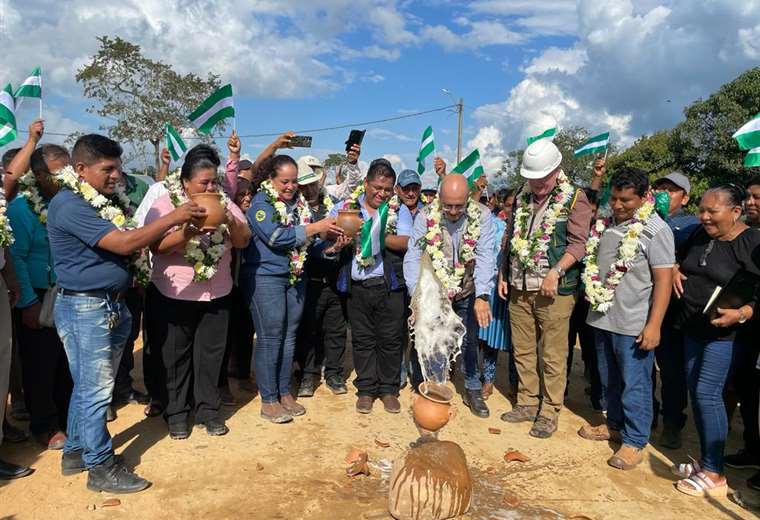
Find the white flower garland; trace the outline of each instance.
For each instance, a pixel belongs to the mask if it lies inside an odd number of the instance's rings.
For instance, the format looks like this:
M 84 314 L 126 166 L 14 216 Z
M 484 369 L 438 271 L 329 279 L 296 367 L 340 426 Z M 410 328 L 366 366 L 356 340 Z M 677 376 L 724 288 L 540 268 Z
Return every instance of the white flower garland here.
M 586 245 L 585 267 L 582 277 L 585 288 L 586 297 L 594 311 L 604 314 L 612 307 L 615 291 L 634 259 L 640 247 L 639 237 L 646 226 L 654 210 L 654 201 L 649 196 L 645 203 L 637 210 L 632 219 L 625 224 L 625 233 L 618 247 L 616 260 L 611 265 L 603 280 L 600 275 L 597 255 L 601 237 L 605 231 L 613 222 L 613 215 L 607 215 L 597 219 L 591 230 Z
M 288 213 L 287 206 L 274 188 L 271 181 L 267 180 L 261 184 L 261 190 L 267 195 L 268 201 L 273 207 L 275 211 L 274 217 L 275 221 L 286 227 L 294 227 L 294 219 L 298 219 L 298 225 L 305 226 L 312 222 L 312 213 L 303 195 L 299 192 L 296 199 L 296 204 L 293 212 Z M 289 267 L 289 281 L 292 286 L 299 280 L 302 274 L 311 240 L 307 239 L 305 243 L 299 247 L 294 247 L 289 253 L 290 260 Z
M 397 231 L 398 212 L 400 208 L 400 201 L 397 195 L 393 195 L 388 202 L 388 211 L 386 221 L 386 235 L 395 235 Z M 358 198 L 365 193 L 364 185 L 360 184 L 344 202 L 342 209 L 350 209 L 361 210 Z M 360 269 L 366 270 L 374 266 L 375 262 L 374 256 L 364 258 L 361 253 L 361 244 L 357 242 L 355 259 Z
M 322 190 L 323 199 L 322 204 L 325 209 L 325 214 L 329 216 L 333 209 L 335 204 L 332 198 L 326 191 Z
M 193 268 L 193 281 L 205 281 L 211 279 L 218 270 L 218 265 L 227 248 L 225 242 L 229 227 L 225 224 L 221 224 L 217 229 L 210 233 L 208 245 L 202 244 L 202 235 L 197 235 L 190 239 L 185 246 L 183 256 Z M 180 177 L 180 171 L 177 170 L 166 177 L 166 186 L 169 192 L 170 199 L 175 208 L 180 206 L 189 200 L 184 190 Z M 222 197 L 222 205 L 226 209 L 230 202 L 223 190 L 221 180 L 217 179 L 217 188 Z
M 54 173 L 54 178 L 60 183 L 62 187 L 71 191 L 81 197 L 95 209 L 99 217 L 112 223 L 120 230 L 130 230 L 137 227 L 135 222 L 132 218 L 132 212 L 130 208 L 130 202 L 121 184 L 117 184 L 115 194 L 111 197 L 107 197 L 101 194 L 87 182 L 79 177 L 71 166 L 67 166 Z M 137 282 L 141 285 L 145 286 L 149 283 L 151 271 L 147 247 L 131 255 L 129 262 L 130 268 Z
M 550 196 L 550 201 L 540 224 L 529 237 L 525 237 L 528 232 L 529 220 L 532 214 L 530 198 L 531 194 L 528 190 L 521 195 L 515 214 L 512 238 L 510 242 L 511 250 L 524 269 L 536 273 L 540 272 L 541 261 L 546 258 L 548 247 L 558 219 L 573 197 L 575 189 L 561 170 L 555 187 Z
M 0 247 L 7 247 L 13 244 L 14 238 L 8 217 L 6 215 L 6 211 L 7 205 L 4 190 L 2 186 L 0 186 Z
M 30 170 L 19 179 L 19 192 L 24 195 L 27 202 L 31 210 L 38 218 L 42 226 L 47 224 L 48 203 L 40 194 L 36 178 Z
M 481 215 L 477 202 L 468 201 L 466 212 L 466 220 L 464 232 L 462 236 L 458 262 L 451 268 L 451 263 L 445 256 L 442 249 L 443 243 L 443 232 L 441 228 L 442 215 L 439 198 L 437 196 L 430 205 L 426 219 L 427 231 L 423 239 L 425 246 L 425 251 L 430 256 L 435 273 L 445 290 L 450 301 L 462 290 L 461 286 L 466 269 L 466 265 L 475 258 L 475 248 L 481 233 L 480 225 Z

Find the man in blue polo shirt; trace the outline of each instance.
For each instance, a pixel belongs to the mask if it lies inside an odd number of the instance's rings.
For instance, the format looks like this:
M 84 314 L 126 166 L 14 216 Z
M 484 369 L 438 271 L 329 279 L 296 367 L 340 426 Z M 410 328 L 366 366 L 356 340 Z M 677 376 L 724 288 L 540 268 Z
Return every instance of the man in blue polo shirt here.
M 48 212 L 48 234 L 59 288 L 54 314 L 56 325 L 67 355 L 74 386 L 68 414 L 68 436 L 63 450 L 62 473 L 67 476 L 88 470 L 87 487 L 92 490 L 119 493 L 139 492 L 151 484 L 130 471 L 114 453 L 109 432 L 106 427 L 106 415 L 113 389 L 115 372 L 131 327 L 131 317 L 124 301 L 124 295 L 133 280 L 127 262 L 129 256 L 160 239 L 169 229 L 205 215 L 205 211 L 191 202 L 144 227 L 132 230 L 121 230 L 109 221 L 100 217 L 96 208 L 74 191 L 63 189 L 51 200 Z M 118 143 L 101 135 L 89 134 L 78 139 L 72 151 L 71 163 L 80 180 L 85 182 L 101 196 L 111 197 L 121 179 L 121 159 L 122 149 Z

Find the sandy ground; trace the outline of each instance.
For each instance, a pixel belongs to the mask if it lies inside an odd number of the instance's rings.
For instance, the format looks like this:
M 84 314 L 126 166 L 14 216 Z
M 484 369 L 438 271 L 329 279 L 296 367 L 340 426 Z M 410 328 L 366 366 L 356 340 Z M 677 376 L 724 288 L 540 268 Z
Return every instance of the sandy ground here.
M 369 417 L 354 412 L 354 395 L 334 396 L 322 385 L 313 398 L 301 400 L 309 412 L 288 425 L 273 425 L 259 418 L 259 398 L 241 391 L 233 384 L 233 391 L 240 401 L 239 406 L 226 409 L 230 433 L 224 437 L 208 437 L 203 429 L 195 429 L 186 441 L 170 441 L 162 418 L 144 418 L 141 405 L 130 405 L 118 410 L 118 419 L 109 425 L 117 452 L 123 453 L 128 463 L 154 484 L 149 490 L 138 494 L 120 496 L 120 506 L 101 507 L 107 496 L 86 490 L 86 474 L 65 478 L 59 472 L 60 452 L 42 451 L 34 442 L 0 447 L 0 458 L 34 466 L 35 474 L 20 480 L 0 483 L 0 519 L 177 519 L 269 518 L 274 519 L 390 519 L 387 510 L 388 475 L 382 468 L 418 437 L 409 410 L 411 395 L 407 388 L 400 395 L 404 411 L 398 415 L 386 414 L 379 405 Z M 608 467 L 605 462 L 612 452 L 608 444 L 582 440 L 575 432 L 588 420 L 596 420 L 583 395 L 582 367 L 577 354 L 570 395 L 561 416 L 558 432 L 548 441 L 528 437 L 529 424 L 510 425 L 499 420 L 499 414 L 511 408 L 500 388 L 488 402 L 492 412 L 490 419 L 477 419 L 456 399 L 458 414 L 440 437 L 457 442 L 463 447 L 476 483 L 474 504 L 466 519 L 515 519 L 530 518 L 625 519 L 756 518 L 758 513 L 743 509 L 730 500 L 712 501 L 686 496 L 676 491 L 668 467 L 672 460 L 685 461 L 687 454 L 699 454 L 696 434 L 690 423 L 684 449 L 673 452 L 650 445 L 643 464 L 628 473 Z M 344 458 L 351 447 L 366 448 L 373 466 L 369 477 L 346 478 Z M 760 501 L 760 496 L 746 489 L 744 482 L 752 471 L 729 471 L 729 480 L 747 499 Z M 507 449 L 519 449 L 532 459 L 527 463 L 502 461 Z M 739 447 L 741 426 L 737 418 L 728 447 L 731 452 Z M 504 496 L 520 502 L 516 508 L 506 505 Z M 499 435 L 489 433 L 488 427 L 501 429 Z M 503 362 L 498 377 L 506 380 Z M 385 449 L 375 441 L 391 444 Z

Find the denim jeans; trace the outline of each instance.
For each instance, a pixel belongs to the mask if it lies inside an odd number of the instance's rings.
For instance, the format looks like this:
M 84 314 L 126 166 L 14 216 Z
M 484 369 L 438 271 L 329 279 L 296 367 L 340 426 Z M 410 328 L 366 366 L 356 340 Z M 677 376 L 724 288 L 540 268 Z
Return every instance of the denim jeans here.
M 462 300 L 457 301 L 452 304 L 453 309 L 456 313 L 463 321 L 466 329 L 466 333 L 462 345 L 462 369 L 464 377 L 465 389 L 470 390 L 478 390 L 482 389 L 481 373 L 479 362 L 479 327 L 474 312 L 474 306 L 475 296 L 472 295 Z
M 620 431 L 624 444 L 638 448 L 644 448 L 649 440 L 653 415 L 651 376 L 653 368 L 654 352 L 640 349 L 635 341 L 636 337 L 614 333 L 595 328 L 597 359 L 602 388 L 607 400 L 607 423 L 610 428 Z
M 723 397 L 723 390 L 737 351 L 733 340 L 721 340 L 707 341 L 684 335 L 686 379 L 690 395 L 694 418 L 701 445 L 701 464 L 704 469 L 721 474 L 724 468 L 724 451 L 728 428 L 728 422 Z
M 124 302 L 94 297 L 72 296 L 58 294 L 54 311 L 55 322 L 67 356 L 74 385 L 69 408 L 67 425 L 68 429 L 64 452 L 69 453 L 82 449 L 85 466 L 90 468 L 103 463 L 114 454 L 110 435 L 106 427 L 106 415 L 111 399 L 116 374 L 124 347 L 130 333 L 132 318 Z
M 246 274 L 242 280 L 247 297 L 257 336 L 254 352 L 254 364 L 256 379 L 263 403 L 277 403 L 280 396 L 290 394 L 290 381 L 298 328 L 304 305 L 304 282 L 300 281 L 295 285 L 290 284 L 288 275 L 256 275 Z

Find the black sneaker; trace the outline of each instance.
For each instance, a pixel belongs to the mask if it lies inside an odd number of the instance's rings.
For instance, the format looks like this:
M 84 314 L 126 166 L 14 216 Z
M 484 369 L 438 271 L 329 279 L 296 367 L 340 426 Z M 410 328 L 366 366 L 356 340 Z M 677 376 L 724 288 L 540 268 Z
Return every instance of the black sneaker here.
M 725 456 L 724 460 L 724 464 L 729 467 L 736 469 L 760 469 L 760 455 L 759 455 L 743 449 L 734 454 Z
M 182 422 L 176 422 L 174 423 L 168 423 L 168 429 L 170 438 L 174 440 L 182 440 L 186 439 L 190 436 L 190 432 L 187 424 Z
M 115 461 L 113 457 L 106 462 L 90 469 L 88 473 L 87 488 L 93 491 L 103 491 L 116 494 L 136 493 L 145 489 L 151 485 L 151 483 L 132 472 L 124 465 Z
M 208 420 L 202 423 L 205 427 L 208 435 L 213 436 L 221 436 L 226 435 L 229 431 L 229 429 L 224 422 L 225 421 L 213 419 L 212 420 Z
M 347 388 L 345 383 L 341 377 L 336 375 L 333 375 L 328 377 L 325 383 L 327 387 L 331 390 L 333 394 L 338 395 L 342 395 L 347 393 Z
M 313 378 L 314 377 L 306 376 L 302 380 L 298 392 L 297 397 L 312 397 L 314 394 L 318 385 L 318 381 Z
M 82 457 L 82 449 L 68 453 L 64 452 L 62 455 L 61 466 L 61 471 L 63 476 L 70 476 L 81 473 L 86 470 L 86 467 Z M 114 454 L 114 461 L 119 464 L 124 464 L 123 457 L 121 454 Z
M 463 404 L 468 407 L 475 416 L 482 418 L 487 418 L 490 414 L 489 410 L 482 396 L 482 390 L 480 389 L 475 390 L 465 389 L 463 397 Z
M 115 395 L 111 403 L 117 406 L 125 404 L 141 404 L 145 405 L 150 403 L 150 397 L 146 394 L 132 388 L 129 392 L 117 395 Z
M 2 425 L 3 435 L 3 440 L 12 443 L 20 443 L 26 441 L 30 436 L 30 434 L 24 430 L 16 427 L 11 424 L 6 420 L 4 420 Z

